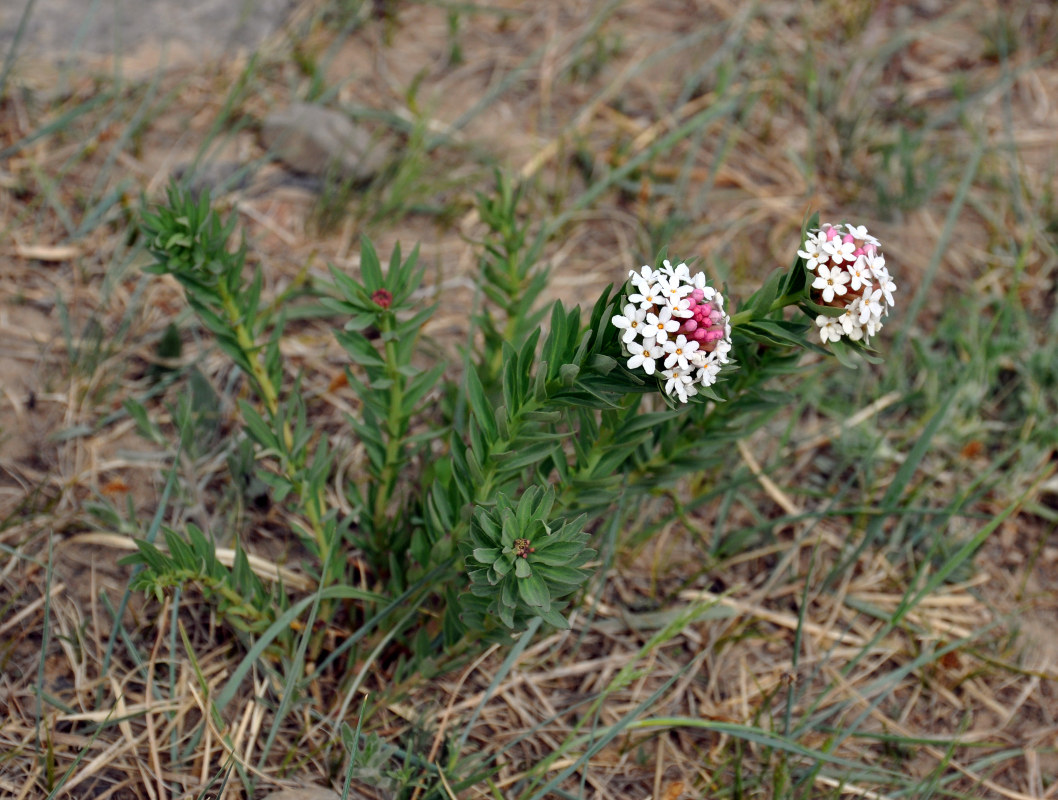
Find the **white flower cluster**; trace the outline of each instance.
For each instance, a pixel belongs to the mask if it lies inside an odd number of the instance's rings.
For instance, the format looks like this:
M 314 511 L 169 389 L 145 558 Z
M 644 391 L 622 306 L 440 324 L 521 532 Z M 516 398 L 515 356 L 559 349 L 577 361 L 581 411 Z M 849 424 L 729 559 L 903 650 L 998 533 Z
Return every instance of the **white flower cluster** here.
M 691 275 L 685 262 L 673 267 L 667 259 L 658 271 L 644 265 L 639 272 L 630 271 L 630 291 L 623 313 L 612 318 L 612 325 L 623 331 L 622 340 L 629 369 L 641 369 L 648 375 L 660 374 L 667 394 L 684 402 L 698 393 L 698 387 L 714 384 L 723 364 L 728 363 L 731 346 L 730 319 L 724 311 L 722 295 L 707 284 L 704 272 Z
M 869 234 L 865 226 L 823 224 L 823 228 L 810 231 L 799 254 L 816 276 L 812 284 L 812 298 L 817 304 L 843 308 L 845 312 L 836 318 L 820 314 L 816 320 L 822 342 L 836 341 L 844 335 L 854 341 L 867 340 L 882 328 L 883 319 L 894 306 L 893 294 L 897 288 L 890 276 L 877 239 Z

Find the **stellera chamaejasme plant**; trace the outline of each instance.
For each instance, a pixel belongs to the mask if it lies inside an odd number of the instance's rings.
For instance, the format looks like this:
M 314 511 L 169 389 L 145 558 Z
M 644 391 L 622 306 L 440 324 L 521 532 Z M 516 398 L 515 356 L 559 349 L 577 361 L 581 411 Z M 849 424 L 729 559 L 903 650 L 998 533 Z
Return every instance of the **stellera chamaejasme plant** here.
M 682 476 L 718 465 L 728 445 L 763 423 L 787 398 L 765 385 L 775 376 L 794 374 L 803 352 L 832 353 L 847 364 L 878 333 L 893 303 L 894 286 L 877 241 L 861 226 L 807 224 L 790 267 L 776 269 L 753 295 L 737 305 L 686 264 L 665 259 L 633 269 L 619 290 L 606 289 L 587 314 L 556 301 L 544 317 L 533 303 L 548 279 L 538 257 L 547 237 L 519 214 L 520 193 L 501 178 L 496 193 L 479 201 L 487 232 L 478 247 L 480 304 L 470 316 L 471 334 L 459 364 L 423 359 L 422 329 L 435 308 L 422 302 L 423 267 L 396 249 L 385 267 L 365 238 L 358 276 L 333 267 L 294 298 L 263 304 L 261 267 L 246 276 L 245 247 L 229 248 L 234 222 L 224 223 L 208 203 L 177 188 L 142 223 L 156 272 L 170 274 L 181 284 L 199 320 L 243 373 L 253 396 L 238 402 L 243 431 L 231 448 L 253 446 L 256 477 L 289 512 L 293 531 L 308 547 L 321 592 L 381 608 L 399 597 L 418 612 L 408 630 L 435 646 L 474 640 L 506 640 L 536 619 L 565 628 L 578 593 L 599 567 L 597 533 L 635 505 L 635 498 L 674 485 Z M 345 503 L 327 501 L 337 470 L 334 450 L 309 422 L 312 412 L 281 354 L 285 315 L 294 307 L 334 320 L 336 339 L 348 357 L 347 381 L 360 403 L 346 421 L 365 452 L 363 464 L 340 485 Z M 130 561 L 143 565 L 134 582 L 157 595 L 179 583 L 196 583 L 225 610 L 246 588 L 245 556 L 230 570 L 202 554 L 208 540 L 198 531 L 166 531 L 168 553 L 144 542 Z M 238 626 L 254 631 L 273 623 L 279 610 L 262 603 L 254 611 L 238 605 Z M 321 614 L 339 614 L 342 604 L 321 607 Z

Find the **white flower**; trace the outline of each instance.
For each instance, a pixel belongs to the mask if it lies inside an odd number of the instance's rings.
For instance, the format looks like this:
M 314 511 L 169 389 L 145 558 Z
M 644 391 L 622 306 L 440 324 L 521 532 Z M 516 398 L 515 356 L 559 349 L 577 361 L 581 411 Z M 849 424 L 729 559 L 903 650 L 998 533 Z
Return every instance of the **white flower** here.
M 699 342 L 687 339 L 686 335 L 680 334 L 673 340 L 668 340 L 662 345 L 667 354 L 664 362 L 665 368 L 671 368 L 677 364 L 683 370 L 689 369 L 689 360 L 700 348 Z
M 859 317 L 859 323 L 864 326 L 871 317 L 876 317 L 880 318 L 883 310 L 881 299 L 882 293 L 881 289 L 877 289 L 872 293 L 868 295 L 866 291 L 860 298 Z
M 668 334 L 677 331 L 680 327 L 679 321 L 672 319 L 672 311 L 670 307 L 666 306 L 660 309 L 658 313 L 647 312 L 645 322 L 646 329 L 644 336 L 648 335 L 656 339 L 659 344 L 668 340 Z
M 872 274 L 869 268 L 865 257 L 862 255 L 857 257 L 855 261 L 848 269 L 851 280 L 848 288 L 853 291 L 859 290 L 861 286 L 869 286 L 871 282 Z
M 681 370 L 675 369 L 667 369 L 661 374 L 666 380 L 664 389 L 671 397 L 674 393 L 682 402 L 687 402 L 688 398 L 697 394 L 697 389 L 693 384 L 694 378 L 689 374 Z
M 723 296 L 708 284 L 704 273 L 691 274 L 685 263 L 664 262 L 660 270 L 652 270 L 648 267 L 630 273 L 627 286 L 628 296 L 622 313 L 611 316 L 611 323 L 621 331 L 622 347 L 627 356 L 626 364 L 629 370 L 641 369 L 649 376 L 657 375 L 664 392 L 683 403 L 699 393 L 700 388 L 715 382 L 723 364 L 729 362 L 732 345 L 730 319 L 724 311 Z
M 646 311 L 642 309 L 637 309 L 634 304 L 629 303 L 625 305 L 623 315 L 615 315 L 612 319 L 612 324 L 619 329 L 623 330 L 622 341 L 627 344 L 633 341 L 643 330 L 643 324 L 646 315 Z
M 818 315 L 815 321 L 819 329 L 820 338 L 824 344 L 830 341 L 836 341 L 840 339 L 843 332 L 843 328 L 839 318 L 822 315 Z
M 867 322 L 865 326 L 864 325 L 867 337 L 873 336 L 880 331 L 882 327 L 882 323 L 880 318 L 872 316 Z
M 716 346 L 713 352 L 717 363 L 723 364 L 729 361 L 728 355 L 732 347 L 730 339 L 730 327 L 728 324 L 726 331 L 726 338 L 719 341 Z
M 893 294 L 897 289 L 896 285 L 892 280 L 887 270 L 883 267 L 876 275 L 878 282 L 878 287 L 886 301 L 888 307 L 895 307 Z
M 812 284 L 812 288 L 821 289 L 824 302 L 831 303 L 836 295 L 844 295 L 847 291 L 845 284 L 850 280 L 849 275 L 838 267 L 829 268 L 822 264 L 818 270 L 818 275 Z
M 649 339 L 641 344 L 636 345 L 631 348 L 633 355 L 627 360 L 627 368 L 631 370 L 640 367 L 649 375 L 653 374 L 655 370 L 655 360 L 661 357 L 664 353 L 663 348 L 655 344 L 653 339 Z
M 829 261 L 830 255 L 827 251 L 823 249 L 822 244 L 825 240 L 825 234 L 821 232 L 814 234 L 808 234 L 804 243 L 803 248 L 796 253 L 801 257 L 805 259 L 807 268 L 813 271 L 821 264 L 825 264 Z
M 669 276 L 679 282 L 690 283 L 692 279 L 690 275 L 688 266 L 682 262 L 673 267 L 668 260 L 664 260 L 662 270 Z
M 655 283 L 648 287 L 628 296 L 629 302 L 639 304 L 640 308 L 644 310 L 648 310 L 657 305 L 663 303 L 664 294 L 664 290 L 660 283 Z
M 693 291 L 694 287 L 688 283 L 684 283 L 677 278 L 663 279 L 658 282 L 667 298 L 668 298 L 670 305 L 675 305 Z
M 845 225 L 847 233 L 852 235 L 855 240 L 864 242 L 866 244 L 871 244 L 876 245 L 879 243 L 877 238 L 868 233 L 866 226 L 854 226 L 850 224 Z
M 867 339 L 880 331 L 890 309 L 895 306 L 894 297 L 897 287 L 890 276 L 878 240 L 868 232 L 866 226 L 846 223 L 838 227 L 826 224 L 806 238 L 806 249 L 797 252 L 802 258 L 811 255 L 808 241 L 816 242 L 815 247 L 830 256 L 830 266 L 818 266 L 811 287 L 811 299 L 816 302 L 844 308 L 840 317 L 817 316 L 815 321 L 822 343 L 833 342 L 844 336 L 855 342 Z
M 845 307 L 845 313 L 838 318 L 845 333 L 851 337 L 853 330 L 858 328 L 860 324 L 858 320 L 859 312 L 859 298 Z
M 719 363 L 714 361 L 706 364 L 697 370 L 696 380 L 703 386 L 708 386 L 714 384 L 721 368 Z
M 883 255 L 876 250 L 867 254 L 867 261 L 870 269 L 875 278 L 880 278 L 882 272 L 886 270 L 885 260 Z
M 839 237 L 835 237 L 822 245 L 825 251 L 830 254 L 836 264 L 845 261 L 849 261 L 853 260 L 853 252 L 856 250 L 854 242 L 845 242 Z
M 630 270 L 629 276 L 634 286 L 641 292 L 643 292 L 654 284 L 657 279 L 657 272 L 647 265 L 641 266 L 641 271 Z

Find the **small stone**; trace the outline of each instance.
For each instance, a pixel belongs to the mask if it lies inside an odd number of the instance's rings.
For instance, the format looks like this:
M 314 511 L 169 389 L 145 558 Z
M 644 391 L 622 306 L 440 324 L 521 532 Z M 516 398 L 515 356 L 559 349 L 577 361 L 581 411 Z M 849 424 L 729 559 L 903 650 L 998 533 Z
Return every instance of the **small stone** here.
M 264 146 L 294 171 L 322 177 L 335 168 L 343 177 L 354 180 L 365 180 L 379 171 L 385 159 L 384 148 L 363 128 L 356 125 L 343 113 L 312 104 L 294 103 L 287 107 L 268 114 L 263 121 L 261 135 Z

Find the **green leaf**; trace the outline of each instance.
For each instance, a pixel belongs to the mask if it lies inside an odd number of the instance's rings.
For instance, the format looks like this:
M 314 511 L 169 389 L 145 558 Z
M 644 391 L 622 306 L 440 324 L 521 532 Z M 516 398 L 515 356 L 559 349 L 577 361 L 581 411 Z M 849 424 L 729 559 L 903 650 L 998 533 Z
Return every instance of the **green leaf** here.
M 561 566 L 542 566 L 537 567 L 534 563 L 535 573 L 539 575 L 547 582 L 560 584 L 564 587 L 575 588 L 583 584 L 587 577 L 587 572 L 576 568 Z M 531 559 L 535 561 L 532 555 Z
M 361 236 L 361 274 L 365 288 L 369 294 L 383 287 L 383 277 L 380 262 L 376 251 L 367 236 Z
M 740 310 L 752 310 L 752 320 L 761 317 L 768 313 L 772 304 L 778 296 L 780 286 L 786 276 L 786 269 L 777 269 L 772 272 L 758 291 L 753 294 Z
M 792 346 L 806 348 L 810 347 L 810 343 L 806 340 L 804 333 L 807 329 L 805 325 L 784 320 L 774 320 L 760 319 L 742 325 L 739 330 L 752 338 L 769 342 L 779 346 Z
M 366 301 L 369 295 L 362 285 L 344 273 L 339 271 L 332 265 L 328 267 L 335 282 L 335 286 L 350 306 L 361 311 L 367 309 Z M 344 309 L 340 304 L 340 302 L 329 297 L 325 297 L 320 300 L 328 308 L 344 313 Z
M 847 344 L 841 340 L 829 343 L 830 350 L 839 362 L 844 366 L 850 369 L 858 369 L 859 364 L 853 356 L 853 349 Z
M 535 574 L 518 581 L 519 594 L 525 603 L 534 608 L 539 608 L 546 612 L 550 610 L 551 600 L 547 587 L 542 578 Z
M 495 463 L 506 473 L 517 471 L 531 464 L 538 463 L 556 451 L 556 444 L 552 441 L 544 441 L 529 445 L 524 445 L 518 449 L 493 454 Z M 568 434 L 560 434 L 564 438 Z
M 516 580 L 505 580 L 501 587 L 500 594 L 500 603 L 505 606 L 513 609 L 517 607 L 517 600 L 518 594 Z
M 441 362 L 429 370 L 418 374 L 410 381 L 405 391 L 403 399 L 403 409 L 406 414 L 410 414 L 424 395 L 431 390 L 445 370 L 445 363 Z
M 249 436 L 263 448 L 276 452 L 281 452 L 278 439 L 268 424 L 252 405 L 240 398 L 238 404 Z
M 473 365 L 468 365 L 466 376 L 467 398 L 472 411 L 486 437 L 489 446 L 497 440 L 497 429 L 494 411 L 486 396 L 484 388 L 476 369 Z
M 446 590 L 446 604 L 442 624 L 442 631 L 446 650 L 454 646 L 462 639 L 466 632 L 466 627 L 459 618 L 460 604 L 456 595 L 449 586 Z
M 556 628 L 562 630 L 566 630 L 570 628 L 570 624 L 566 618 L 554 608 L 550 608 L 546 610 L 541 609 L 536 612 L 544 621 Z
M 385 367 L 385 362 L 369 339 L 361 333 L 351 330 L 335 331 L 335 337 L 339 343 L 356 363 L 365 367 Z
M 559 542 L 550 543 L 545 539 L 534 543 L 537 551 L 532 555 L 534 563 L 556 566 L 566 566 L 584 550 L 583 546 L 574 542 Z
M 599 353 L 592 356 L 588 364 L 592 370 L 602 375 L 607 375 L 617 366 L 618 361 L 612 357 L 604 354 Z
M 499 615 L 502 622 L 509 628 L 514 628 L 514 613 L 515 609 L 505 605 L 501 605 L 499 609 Z
M 525 558 L 518 557 L 514 559 L 515 571 L 515 575 L 520 579 L 527 579 L 532 576 L 532 570 Z
M 500 550 L 496 548 L 475 548 L 472 553 L 474 559 L 483 564 L 492 565 L 500 556 Z
M 138 539 L 133 541 L 140 552 L 120 558 L 118 562 L 121 565 L 143 564 L 156 573 L 164 572 L 168 569 L 171 563 L 170 559 L 151 543 Z

